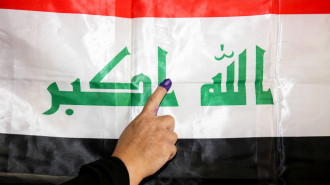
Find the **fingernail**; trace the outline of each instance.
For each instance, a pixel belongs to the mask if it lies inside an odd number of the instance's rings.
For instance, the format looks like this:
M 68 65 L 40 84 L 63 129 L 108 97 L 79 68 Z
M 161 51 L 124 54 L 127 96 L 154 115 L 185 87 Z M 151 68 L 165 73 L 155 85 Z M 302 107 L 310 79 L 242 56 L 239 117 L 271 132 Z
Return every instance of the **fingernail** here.
M 171 87 L 172 83 L 170 79 L 165 79 L 159 86 L 163 87 L 168 91 Z

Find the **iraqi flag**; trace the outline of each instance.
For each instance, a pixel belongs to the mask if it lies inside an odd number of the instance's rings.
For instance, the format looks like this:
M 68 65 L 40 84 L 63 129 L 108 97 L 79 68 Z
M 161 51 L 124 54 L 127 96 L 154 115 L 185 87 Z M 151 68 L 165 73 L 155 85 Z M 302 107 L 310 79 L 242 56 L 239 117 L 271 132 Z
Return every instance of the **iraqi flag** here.
M 174 115 L 176 122 L 175 130 L 179 136 L 177 156 L 156 174 L 144 180 L 142 184 L 241 184 L 330 184 L 330 0 L 134 0 L 0 0 L 0 184 L 30 183 L 35 184 L 46 183 L 57 184 L 76 176 L 80 166 L 111 154 L 121 133 L 128 123 L 139 114 L 148 97 L 165 78 L 171 78 L 173 86 L 161 104 L 159 115 Z

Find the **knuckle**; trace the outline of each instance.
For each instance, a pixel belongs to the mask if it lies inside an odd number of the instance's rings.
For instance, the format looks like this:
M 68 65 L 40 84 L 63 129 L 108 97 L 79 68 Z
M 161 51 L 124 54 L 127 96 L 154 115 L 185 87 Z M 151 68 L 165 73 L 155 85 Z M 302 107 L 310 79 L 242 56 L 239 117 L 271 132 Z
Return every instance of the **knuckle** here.
M 168 146 L 167 152 L 169 153 L 170 157 L 171 158 L 175 156 L 177 152 L 177 147 L 174 145 L 172 144 Z
M 178 140 L 178 136 L 177 133 L 173 132 L 174 138 L 176 142 Z
M 175 154 L 176 156 L 177 151 L 177 147 L 175 145 L 171 144 L 168 148 L 168 150 L 170 153 L 170 154 L 174 156 Z
M 177 147 L 175 145 L 171 145 L 173 146 L 173 154 L 175 155 L 177 152 Z
M 177 152 L 177 147 L 175 146 L 174 145 L 173 156 L 175 156 Z
M 166 120 L 167 121 L 171 123 L 175 123 L 175 121 L 174 117 L 170 115 L 167 115 L 165 116 Z
M 175 123 L 175 120 L 173 116 L 169 115 L 169 119 L 171 123 Z

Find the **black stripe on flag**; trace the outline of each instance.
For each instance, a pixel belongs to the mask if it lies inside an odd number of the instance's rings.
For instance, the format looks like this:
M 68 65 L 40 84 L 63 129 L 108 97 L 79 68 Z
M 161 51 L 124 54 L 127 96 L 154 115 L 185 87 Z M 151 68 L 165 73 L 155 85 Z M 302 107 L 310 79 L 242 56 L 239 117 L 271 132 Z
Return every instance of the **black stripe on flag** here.
M 157 184 L 224 184 L 229 185 L 238 184 L 242 185 L 257 184 L 330 184 L 330 137 L 268 137 L 266 138 L 242 138 L 220 139 L 179 139 L 177 143 L 178 152 L 175 158 L 154 175 L 144 180 L 142 184 L 148 185 Z M 37 184 L 48 182 L 55 184 L 68 179 L 68 176 L 73 176 L 77 174 L 81 165 L 94 161 L 100 158 L 111 156 L 116 144 L 117 139 L 92 139 L 52 137 L 6 134 L 0 134 L 0 184 L 15 184 L 23 182 L 30 182 Z

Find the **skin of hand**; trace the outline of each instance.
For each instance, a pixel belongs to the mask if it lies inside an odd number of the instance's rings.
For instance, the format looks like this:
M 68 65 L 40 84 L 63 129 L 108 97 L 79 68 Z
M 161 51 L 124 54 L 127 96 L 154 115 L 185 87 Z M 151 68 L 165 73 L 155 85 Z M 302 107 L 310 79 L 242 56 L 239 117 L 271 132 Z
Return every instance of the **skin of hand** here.
M 164 87 L 158 86 L 155 92 L 151 95 L 142 111 L 124 130 L 119 139 L 116 147 L 112 156 L 119 158 L 123 161 L 128 171 L 130 179 L 130 185 L 137 185 L 146 177 L 151 175 L 158 171 L 166 162 L 170 160 L 176 155 L 177 149 L 175 145 L 177 141 L 178 137 L 174 130 L 175 121 L 173 117 L 168 115 L 162 116 L 157 116 L 158 108 L 167 91 Z

